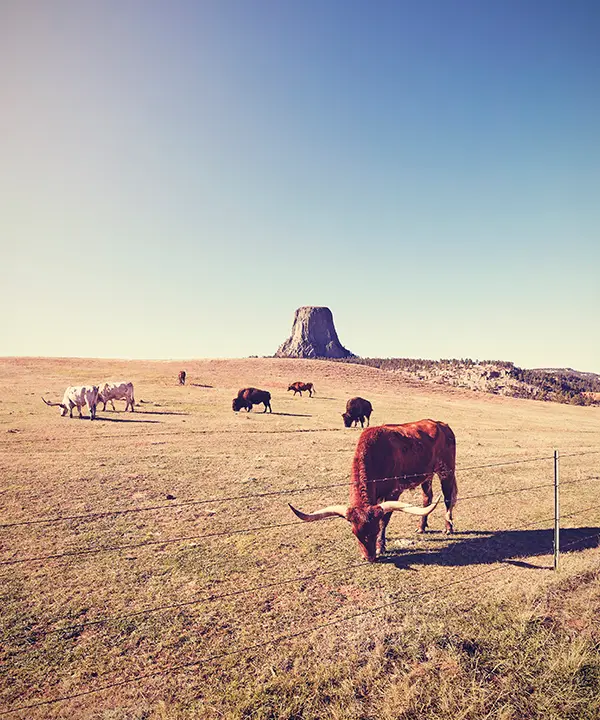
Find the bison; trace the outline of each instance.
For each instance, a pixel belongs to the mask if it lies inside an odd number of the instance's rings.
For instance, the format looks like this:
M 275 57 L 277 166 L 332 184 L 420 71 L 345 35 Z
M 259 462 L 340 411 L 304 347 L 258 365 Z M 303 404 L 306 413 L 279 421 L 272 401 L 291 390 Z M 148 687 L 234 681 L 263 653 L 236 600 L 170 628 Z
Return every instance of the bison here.
M 370 424 L 370 416 L 373 410 L 371 403 L 369 401 L 359 397 L 355 397 L 347 401 L 346 408 L 346 412 L 342 414 L 345 427 L 349 428 L 360 421 L 362 429 L 364 427 L 364 422 L 366 417 L 368 427 Z
M 298 392 L 302 397 L 302 391 L 308 391 L 311 398 L 316 391 L 312 383 L 304 383 L 299 381 L 293 383 L 288 387 L 288 391 L 294 391 L 294 397 Z
M 263 403 L 265 408 L 263 412 L 266 413 L 267 409 L 272 412 L 271 404 L 270 403 L 271 397 L 270 392 L 251 387 L 239 390 L 237 397 L 232 400 L 232 409 L 237 412 L 244 407 L 249 412 L 253 406 L 258 404 Z
M 103 411 L 106 411 L 106 406 L 107 402 L 111 403 L 113 411 L 115 411 L 114 400 L 126 400 L 125 412 L 129 409 L 134 413 L 134 387 L 132 382 L 126 381 L 120 381 L 118 382 L 107 382 L 101 385 L 98 395 L 98 402 L 103 402 Z
M 185 370 L 181 370 L 178 375 L 178 381 L 180 385 L 185 385 L 186 379 L 186 372 Z
M 433 502 L 432 481 L 434 473 L 439 477 L 446 508 L 445 521 L 446 533 L 453 533 L 452 511 L 457 499 L 457 485 L 455 475 L 455 435 L 447 423 L 431 420 L 422 420 L 400 425 L 386 425 L 365 429 L 359 438 L 353 461 L 349 505 L 331 505 L 308 515 L 290 506 L 291 510 L 303 521 L 310 522 L 338 515 L 349 521 L 362 553 L 371 563 L 385 551 L 385 534 L 392 512 L 400 511 L 421 516 L 417 532 L 425 532 L 427 525 L 427 517 L 435 509 L 442 495 Z M 398 501 L 401 492 L 420 486 L 423 494 L 423 508 Z
M 90 410 L 90 420 L 96 419 L 96 411 L 98 400 L 98 386 L 92 385 L 90 386 L 72 386 L 67 388 L 64 393 L 62 402 L 48 402 L 42 397 L 43 402 L 49 406 L 58 406 L 62 408 L 61 416 L 65 417 L 68 411 L 71 419 L 73 416 L 73 408 L 77 407 L 80 419 L 83 418 L 82 411 L 82 407 L 87 404 Z

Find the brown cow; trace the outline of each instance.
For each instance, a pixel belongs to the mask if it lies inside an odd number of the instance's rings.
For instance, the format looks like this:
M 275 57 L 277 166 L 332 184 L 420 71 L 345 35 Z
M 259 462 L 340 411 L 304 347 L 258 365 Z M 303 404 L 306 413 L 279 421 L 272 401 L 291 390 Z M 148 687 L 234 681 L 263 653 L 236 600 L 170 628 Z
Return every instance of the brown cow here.
M 312 383 L 304 383 L 299 381 L 293 383 L 288 387 L 288 391 L 294 391 L 294 397 L 298 392 L 302 397 L 302 391 L 309 391 L 309 397 L 312 397 L 316 391 Z
M 373 410 L 371 403 L 369 401 L 359 397 L 355 397 L 347 401 L 346 408 L 346 412 L 342 414 L 345 427 L 350 428 L 353 423 L 357 425 L 359 420 L 361 423 L 361 427 L 364 428 L 364 420 L 367 419 L 367 428 L 370 424 L 370 416 Z
M 339 515 L 349 521 L 364 556 L 372 563 L 385 549 L 385 530 L 394 510 L 422 516 L 417 532 L 424 532 L 427 526 L 427 517 L 435 508 L 442 495 L 433 503 L 432 479 L 435 472 L 440 479 L 446 509 L 445 524 L 447 533 L 453 533 L 452 511 L 457 497 L 457 485 L 455 475 L 455 436 L 450 427 L 441 421 L 423 420 L 401 425 L 384 425 L 364 430 L 359 439 L 353 460 L 350 496 L 350 504 L 329 506 L 308 515 L 289 506 L 302 521 L 309 522 Z M 420 486 L 423 493 L 423 509 L 398 501 L 401 492 Z
M 258 404 L 263 403 L 265 407 L 264 411 L 266 414 L 267 408 L 272 413 L 272 409 L 270 403 L 271 396 L 269 392 L 251 387 L 239 390 L 237 397 L 232 400 L 232 409 L 237 412 L 244 407 L 249 412 L 253 406 Z
M 186 372 L 185 370 L 181 370 L 178 375 L 178 381 L 180 385 L 185 385 L 186 377 Z

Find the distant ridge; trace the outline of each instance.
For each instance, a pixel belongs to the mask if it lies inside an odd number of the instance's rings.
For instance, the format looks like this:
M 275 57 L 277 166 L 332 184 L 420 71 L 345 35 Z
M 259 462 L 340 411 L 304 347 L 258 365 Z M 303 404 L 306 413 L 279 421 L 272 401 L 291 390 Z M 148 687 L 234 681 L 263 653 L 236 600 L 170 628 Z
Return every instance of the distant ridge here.
M 339 361 L 361 364 L 401 374 L 410 379 L 444 384 L 476 391 L 521 398 L 549 401 L 579 405 L 600 405 L 600 374 L 580 371 L 569 368 L 553 368 L 523 369 L 508 361 L 489 360 L 453 359 L 432 360 L 404 358 L 370 358 L 352 357 Z

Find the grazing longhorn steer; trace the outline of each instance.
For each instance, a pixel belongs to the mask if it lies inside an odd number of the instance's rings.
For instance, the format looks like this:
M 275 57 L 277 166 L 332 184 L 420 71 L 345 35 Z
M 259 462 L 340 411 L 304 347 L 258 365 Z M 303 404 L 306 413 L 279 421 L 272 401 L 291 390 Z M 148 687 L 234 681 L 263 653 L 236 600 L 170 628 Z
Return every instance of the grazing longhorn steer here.
M 373 410 L 371 403 L 369 401 L 359 397 L 355 397 L 347 401 L 346 408 L 346 412 L 342 414 L 345 427 L 350 428 L 353 423 L 357 425 L 359 420 L 361 423 L 361 427 L 364 428 L 364 420 L 367 419 L 367 426 L 370 426 L 370 416 Z
M 272 409 L 270 403 L 271 396 L 269 392 L 250 387 L 239 390 L 237 397 L 232 400 L 232 409 L 237 412 L 244 407 L 249 413 L 253 405 L 263 403 L 265 408 L 264 411 L 266 414 L 267 408 L 272 413 Z
M 186 377 L 186 372 L 185 370 L 181 370 L 178 375 L 178 381 L 180 385 L 185 385 Z
M 308 391 L 311 398 L 316 391 L 312 383 L 305 383 L 297 381 L 293 383 L 288 387 L 288 391 L 294 391 L 294 397 L 298 392 L 302 397 L 302 391 Z
M 457 485 L 455 477 L 455 435 L 446 423 L 430 420 L 399 425 L 386 425 L 365 429 L 359 439 L 353 460 L 350 496 L 350 504 L 329 506 L 308 515 L 289 506 L 302 521 L 310 522 L 337 515 L 349 521 L 364 556 L 372 563 L 385 549 L 385 531 L 393 511 L 400 511 L 421 516 L 418 532 L 424 532 L 427 526 L 427 517 L 435 508 L 442 495 L 433 503 L 432 479 L 435 472 L 440 479 L 446 509 L 445 522 L 447 534 L 453 532 L 452 512 L 457 496 Z M 413 488 L 422 487 L 424 508 L 420 508 L 398 501 L 400 493 Z
M 77 407 L 80 419 L 83 418 L 82 411 L 82 407 L 87 404 L 90 410 L 90 420 L 94 420 L 96 416 L 96 411 L 98 400 L 98 386 L 74 386 L 66 389 L 61 403 L 48 402 L 42 396 L 42 400 L 49 406 L 58 406 L 62 408 L 61 416 L 65 417 L 68 411 L 71 419 L 73 416 L 73 408 Z
M 117 382 L 105 383 L 100 388 L 98 395 L 98 402 L 104 402 L 103 411 L 105 411 L 107 402 L 111 403 L 113 411 L 115 411 L 114 400 L 126 400 L 125 412 L 129 409 L 134 413 L 134 387 L 132 382 L 121 381 L 123 382 Z

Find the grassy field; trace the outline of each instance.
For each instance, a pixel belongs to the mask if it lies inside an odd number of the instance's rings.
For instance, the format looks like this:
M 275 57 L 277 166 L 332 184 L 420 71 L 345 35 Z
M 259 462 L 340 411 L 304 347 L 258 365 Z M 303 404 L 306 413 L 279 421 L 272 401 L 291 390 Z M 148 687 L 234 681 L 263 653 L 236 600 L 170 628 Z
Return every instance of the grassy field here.
M 14 713 L 15 717 L 119 720 L 217 718 L 438 719 L 600 718 L 600 482 L 600 409 L 504 398 L 408 383 L 390 373 L 358 365 L 277 359 L 209 360 L 184 363 L 74 359 L 1 359 L 0 396 L 2 682 L 0 712 L 61 697 L 71 698 Z M 459 495 L 453 536 L 442 535 L 443 513 L 439 508 L 430 518 L 431 532 L 417 537 L 415 518 L 395 515 L 388 529 L 388 553 L 376 565 L 363 562 L 348 524 L 340 519 L 310 524 L 297 522 L 287 501 L 306 511 L 347 500 L 351 459 L 361 429 L 344 429 L 340 415 L 349 396 L 366 396 L 374 405 L 372 424 L 408 422 L 428 417 L 448 422 L 456 434 Z M 43 406 L 40 396 L 59 401 L 66 386 L 110 379 L 133 380 L 136 391 L 136 413 L 100 411 L 97 422 L 60 417 L 60 409 Z M 552 449 L 561 450 L 562 557 L 560 573 L 552 572 Z M 272 393 L 273 414 L 231 412 L 231 401 L 238 389 L 251 384 Z M 318 395 L 293 398 L 285 389 L 294 380 L 313 381 Z M 155 509 L 74 519 L 68 517 L 141 508 Z M 176 385 L 180 368 L 188 372 L 188 385 Z M 256 497 L 274 490 L 298 492 Z M 418 492 L 402 498 L 421 502 Z

